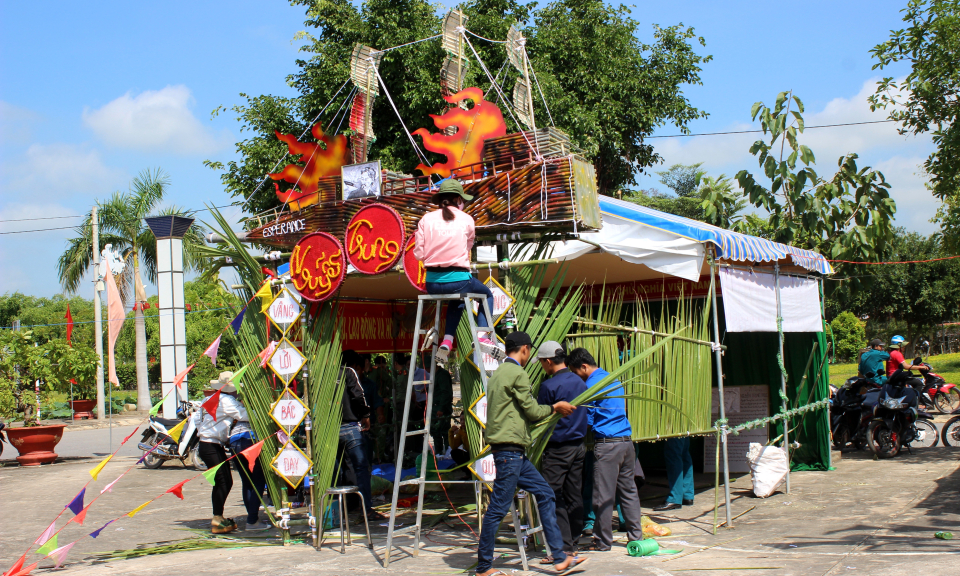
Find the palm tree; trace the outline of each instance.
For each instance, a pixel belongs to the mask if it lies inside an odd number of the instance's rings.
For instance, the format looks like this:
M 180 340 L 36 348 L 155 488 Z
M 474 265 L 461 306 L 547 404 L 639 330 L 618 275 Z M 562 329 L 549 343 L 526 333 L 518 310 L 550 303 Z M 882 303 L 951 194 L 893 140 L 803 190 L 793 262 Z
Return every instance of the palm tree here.
M 116 192 L 105 202 L 97 201 L 99 225 L 98 252 L 111 243 L 113 250 L 126 265 L 117 283 L 124 302 L 129 302 L 131 297 L 138 304 L 147 301 L 140 272 L 144 267 L 149 278 L 155 282 L 157 273 L 156 240 L 144 221 L 144 217 L 166 215 L 192 216 L 193 212 L 174 206 L 158 209 L 171 180 L 160 168 L 153 171 L 147 169 L 132 180 L 129 191 L 125 193 Z M 68 292 L 76 292 L 91 265 L 92 259 L 92 224 L 88 221 L 75 229 L 76 236 L 68 240 L 67 250 L 60 256 L 58 266 L 62 287 Z M 142 306 L 137 305 L 135 313 L 138 410 L 149 410 L 151 406 L 148 382 L 145 326 Z M 203 229 L 195 223 L 184 237 L 184 271 L 197 268 L 196 248 L 203 244 Z

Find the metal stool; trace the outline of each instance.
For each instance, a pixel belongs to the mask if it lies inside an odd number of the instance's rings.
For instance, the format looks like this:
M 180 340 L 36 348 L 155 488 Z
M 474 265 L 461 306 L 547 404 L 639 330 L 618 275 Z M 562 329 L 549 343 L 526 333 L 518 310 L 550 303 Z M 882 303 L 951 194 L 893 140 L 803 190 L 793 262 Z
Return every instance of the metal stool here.
M 528 562 L 524 540 L 528 539 L 533 550 L 538 549 L 537 534 L 543 532 L 543 528 L 536 499 L 533 494 L 521 489 L 517 493 L 514 500 L 511 504 L 511 512 L 513 519 L 514 529 L 518 544 L 518 550 L 520 554 L 524 571 L 529 570 Z M 521 515 L 526 516 L 528 524 L 525 530 L 521 525 Z M 548 556 L 553 554 L 545 539 L 543 543 Z M 534 526 L 534 510 L 536 510 L 536 519 L 538 525 Z
M 340 528 L 341 554 L 345 553 L 344 534 L 346 530 L 346 544 L 352 544 L 350 527 L 345 498 L 347 494 L 355 493 L 359 495 L 361 499 L 361 505 L 366 531 L 368 542 L 368 547 L 372 549 L 373 545 L 366 512 L 366 503 L 357 486 L 343 486 L 339 487 L 333 487 L 326 490 L 325 496 L 331 496 L 331 505 L 333 495 L 338 498 L 340 517 Z M 324 509 L 321 525 L 319 543 L 322 543 L 325 526 L 325 511 Z

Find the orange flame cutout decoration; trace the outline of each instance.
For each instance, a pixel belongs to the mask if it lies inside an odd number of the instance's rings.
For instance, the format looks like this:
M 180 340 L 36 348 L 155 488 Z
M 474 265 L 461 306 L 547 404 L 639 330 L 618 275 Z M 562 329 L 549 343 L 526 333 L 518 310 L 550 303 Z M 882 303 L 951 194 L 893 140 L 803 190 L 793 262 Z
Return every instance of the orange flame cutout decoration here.
M 321 124 L 317 122 L 310 131 L 317 141 L 324 143 L 325 149 L 317 143 L 299 142 L 294 135 L 275 132 L 278 139 L 287 144 L 290 154 L 307 163 L 303 167 L 293 164 L 286 165 L 280 173 L 268 175 L 275 180 L 282 180 L 296 185 L 300 192 L 295 189 L 283 193 L 277 187 L 277 196 L 281 202 L 291 202 L 317 193 L 319 179 L 328 176 L 340 175 L 341 166 L 348 164 L 347 147 L 347 137 L 343 135 L 329 137 L 324 134 Z M 301 203 L 302 207 L 308 203 Z
M 431 115 L 435 125 L 441 132 L 431 135 L 428 130 L 421 128 L 412 133 L 423 137 L 423 145 L 427 150 L 445 155 L 448 160 L 443 163 L 436 163 L 432 167 L 421 164 L 416 168 L 426 175 L 436 174 L 442 177 L 462 175 L 455 169 L 464 166 L 481 162 L 484 143 L 486 139 L 506 135 L 506 127 L 501 111 L 495 104 L 483 100 L 484 94 L 480 88 L 470 87 L 443 99 L 454 105 L 464 100 L 471 100 L 475 106 L 467 111 L 455 105 L 442 115 Z M 459 129 L 450 137 L 441 131 L 451 126 L 455 126 Z

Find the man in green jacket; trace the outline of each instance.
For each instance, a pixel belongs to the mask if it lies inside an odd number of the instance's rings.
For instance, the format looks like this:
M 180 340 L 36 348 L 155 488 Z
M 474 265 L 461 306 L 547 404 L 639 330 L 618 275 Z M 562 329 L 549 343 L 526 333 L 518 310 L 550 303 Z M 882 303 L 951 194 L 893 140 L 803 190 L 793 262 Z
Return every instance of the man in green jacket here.
M 536 497 L 544 534 L 553 556 L 555 569 L 563 574 L 586 561 L 585 557 L 569 556 L 563 552 L 563 541 L 556 519 L 555 493 L 524 454 L 531 441 L 527 425 L 549 417 L 555 412 L 563 416 L 571 414 L 576 408 L 564 400 L 552 405 L 540 405 L 532 394 L 531 384 L 524 368 L 532 353 L 532 342 L 525 332 L 513 332 L 506 337 L 506 359 L 493 374 L 488 382 L 487 397 L 488 408 L 485 435 L 493 453 L 496 475 L 488 509 L 484 515 L 478 550 L 477 576 L 492 576 L 501 572 L 492 568 L 496 530 L 509 509 L 517 488 L 525 490 Z

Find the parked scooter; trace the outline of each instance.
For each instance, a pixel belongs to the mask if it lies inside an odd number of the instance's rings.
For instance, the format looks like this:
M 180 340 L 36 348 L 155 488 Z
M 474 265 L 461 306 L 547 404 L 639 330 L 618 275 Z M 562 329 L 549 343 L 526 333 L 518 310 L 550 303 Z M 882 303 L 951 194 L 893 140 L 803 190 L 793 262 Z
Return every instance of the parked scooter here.
M 868 447 L 880 458 L 891 458 L 897 456 L 905 444 L 909 448 L 934 447 L 939 443 L 939 435 L 930 415 L 917 409 L 918 399 L 915 387 L 921 384 L 907 371 L 899 370 L 890 377 L 878 396 L 877 402 L 872 407 L 872 413 L 866 435 Z
M 188 460 L 198 470 L 208 469 L 198 454 L 199 439 L 192 415 L 198 410 L 202 409 L 199 402 L 189 401 L 182 401 L 177 411 L 177 419 L 167 419 L 154 416 L 150 416 L 150 425 L 144 432 L 138 448 L 146 453 L 143 459 L 144 466 L 149 469 L 157 469 L 167 460 L 178 460 L 186 466 Z M 184 419 L 188 420 L 183 427 L 178 443 L 169 435 L 169 431 L 181 423 Z
M 5 425 L 3 422 L 0 422 L 0 455 L 2 455 L 3 449 L 3 445 L 6 441 L 6 438 L 4 433 L 3 432 Z
M 913 363 L 927 367 L 927 371 L 922 373 L 923 377 L 923 384 L 920 390 L 920 403 L 930 407 L 934 407 L 939 412 L 943 414 L 949 414 L 960 408 L 960 391 L 955 384 L 948 383 L 940 375 L 933 373 L 930 365 L 918 357 Z
M 862 376 L 855 376 L 850 378 L 839 388 L 832 387 L 833 391 L 830 410 L 831 420 L 831 429 L 834 445 L 838 450 L 844 448 L 847 444 L 851 444 L 858 449 L 863 449 L 867 445 L 866 432 L 873 414 L 873 407 L 876 403 L 880 392 L 880 385 Z
M 953 417 L 946 422 L 942 427 L 941 432 L 942 441 L 945 446 L 956 447 L 960 446 L 960 407 L 958 409 L 952 412 Z

